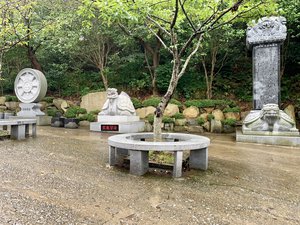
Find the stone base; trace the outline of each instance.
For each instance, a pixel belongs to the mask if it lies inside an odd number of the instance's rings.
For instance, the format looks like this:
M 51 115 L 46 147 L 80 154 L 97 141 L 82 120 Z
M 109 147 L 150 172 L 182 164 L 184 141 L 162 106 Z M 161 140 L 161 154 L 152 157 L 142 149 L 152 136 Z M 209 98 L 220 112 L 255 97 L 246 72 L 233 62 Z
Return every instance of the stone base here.
M 237 130 L 236 133 L 236 141 L 239 142 L 246 142 L 263 144 L 276 145 L 291 146 L 296 147 L 300 147 L 300 136 L 280 136 L 278 135 L 274 136 L 262 135 L 244 134 L 240 131 L 242 130 Z
M 103 122 L 94 122 L 90 123 L 90 130 L 93 131 L 101 132 L 120 133 L 134 133 L 143 132 L 144 130 L 145 124 L 143 121 L 125 122 L 115 122 L 114 120 L 110 120 L 113 122 L 107 122 L 109 121 Z
M 21 109 L 21 111 L 17 113 L 17 116 L 24 117 L 28 117 L 43 116 L 46 114 L 44 113 L 40 110 L 41 104 L 35 103 L 20 103 L 19 106 Z
M 108 122 L 113 121 L 115 123 L 121 123 L 134 122 L 138 122 L 140 120 L 139 116 L 116 116 L 102 115 L 98 115 L 97 121 L 103 123 L 110 123 Z

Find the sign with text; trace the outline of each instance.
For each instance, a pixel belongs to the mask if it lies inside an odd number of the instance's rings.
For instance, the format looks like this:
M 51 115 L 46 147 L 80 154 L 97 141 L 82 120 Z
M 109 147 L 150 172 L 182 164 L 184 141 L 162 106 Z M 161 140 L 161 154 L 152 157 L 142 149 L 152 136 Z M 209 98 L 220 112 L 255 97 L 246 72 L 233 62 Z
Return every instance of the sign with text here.
M 107 124 L 103 125 L 102 123 L 101 127 L 101 131 L 119 131 L 119 125 Z

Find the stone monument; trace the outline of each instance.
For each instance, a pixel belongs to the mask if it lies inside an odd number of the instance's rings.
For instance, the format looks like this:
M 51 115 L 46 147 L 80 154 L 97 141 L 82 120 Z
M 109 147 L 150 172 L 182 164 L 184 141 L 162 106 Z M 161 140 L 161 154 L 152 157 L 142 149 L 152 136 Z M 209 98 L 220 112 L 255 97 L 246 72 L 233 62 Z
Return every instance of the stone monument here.
M 144 131 L 144 122 L 140 120 L 139 116 L 136 116 L 135 108 L 134 107 L 129 96 L 125 92 L 121 92 L 119 96 L 117 89 L 113 88 L 107 88 L 107 99 L 103 106 L 102 111 L 98 115 L 97 122 L 90 123 L 90 130 L 93 131 L 109 132 L 120 133 L 133 133 L 140 132 Z
M 287 33 L 287 29 L 285 25 L 286 21 L 284 17 L 264 17 L 257 22 L 253 27 L 249 27 L 247 31 L 247 37 L 246 42 L 248 47 L 252 48 L 253 66 L 253 109 L 248 115 L 243 122 L 242 131 L 237 131 L 236 141 L 246 142 L 250 142 L 280 145 L 300 146 L 299 132 L 296 128 L 295 121 L 279 108 L 280 102 L 280 46 L 286 38 Z
M 15 80 L 14 87 L 15 93 L 17 97 L 22 103 L 19 104 L 21 111 L 17 113 L 17 117 L 30 118 L 37 118 L 37 125 L 46 125 L 42 123 L 46 120 L 44 117 L 48 117 L 40 110 L 41 105 L 37 103 L 42 100 L 45 96 L 47 91 L 47 81 L 44 75 L 41 71 L 29 68 L 25 68 L 19 72 Z

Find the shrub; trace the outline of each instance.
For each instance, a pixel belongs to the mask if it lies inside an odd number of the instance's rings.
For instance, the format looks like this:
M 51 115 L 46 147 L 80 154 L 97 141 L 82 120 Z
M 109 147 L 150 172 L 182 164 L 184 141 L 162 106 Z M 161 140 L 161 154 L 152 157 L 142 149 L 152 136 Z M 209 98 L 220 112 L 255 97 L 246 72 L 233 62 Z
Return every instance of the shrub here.
M 98 115 L 100 111 L 101 110 L 92 110 L 94 111 L 90 111 L 89 113 L 94 115 Z
M 236 120 L 232 118 L 229 118 L 224 120 L 221 122 L 225 125 L 234 126 L 236 125 Z
M 223 110 L 224 113 L 233 112 L 240 112 L 241 111 L 239 107 L 231 107 L 233 108 L 228 107 Z
M 58 112 L 58 110 L 54 108 L 50 108 L 48 109 L 47 110 L 47 115 L 50 116 L 55 117 L 57 112 Z
M 7 102 L 18 102 L 18 98 L 16 96 L 6 95 L 5 97 Z
M 154 122 L 154 116 L 152 113 L 150 116 L 149 114 L 146 118 L 147 121 L 151 124 L 155 123 Z
M 81 108 L 78 106 L 74 106 L 69 108 L 68 108 L 64 115 L 66 116 L 64 117 L 70 118 L 74 118 L 78 117 L 78 114 L 84 114 L 88 111 L 85 110 L 87 109 Z
M 214 119 L 214 115 L 210 114 L 208 114 L 208 120 L 210 121 Z
M 202 100 L 189 100 L 185 102 L 185 104 L 187 107 L 194 106 L 200 108 L 206 108 L 225 107 L 232 107 L 236 106 L 236 103 L 231 100 L 219 100 L 206 99 Z
M 44 101 L 50 104 L 53 103 L 54 97 L 45 97 L 41 100 Z
M 171 99 L 169 103 L 177 105 L 180 107 L 184 106 L 183 105 L 181 102 L 175 99 Z
M 195 120 L 197 120 L 198 125 L 202 126 L 205 122 L 204 118 L 200 117 L 199 117 Z
M 173 118 L 178 119 L 184 119 L 185 118 L 183 114 L 181 113 L 176 113 L 173 117 L 172 115 Z
M 174 123 L 175 122 L 174 118 L 172 118 L 168 116 L 163 116 L 162 121 L 164 123 Z
M 90 122 L 94 122 L 96 120 L 96 116 L 95 115 L 91 113 L 86 113 L 88 114 L 85 114 L 77 118 L 81 121 L 86 120 Z
M 150 106 L 157 107 L 161 100 L 161 98 L 159 97 L 153 97 L 149 98 L 143 101 L 143 106 L 145 107 Z
M 142 101 L 137 98 L 132 97 L 131 100 L 133 104 L 135 109 L 142 108 L 143 106 L 143 105 Z

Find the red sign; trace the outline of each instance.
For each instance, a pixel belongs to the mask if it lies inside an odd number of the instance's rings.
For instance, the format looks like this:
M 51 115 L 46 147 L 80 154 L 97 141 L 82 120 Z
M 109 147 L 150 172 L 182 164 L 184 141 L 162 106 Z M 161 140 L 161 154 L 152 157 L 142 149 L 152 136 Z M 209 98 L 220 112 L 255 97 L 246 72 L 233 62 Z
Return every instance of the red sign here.
M 118 125 L 114 125 L 104 124 L 106 125 L 101 125 L 101 131 L 119 131 L 119 126 Z

